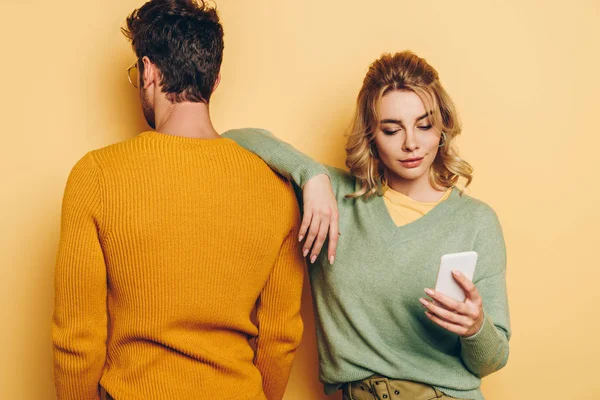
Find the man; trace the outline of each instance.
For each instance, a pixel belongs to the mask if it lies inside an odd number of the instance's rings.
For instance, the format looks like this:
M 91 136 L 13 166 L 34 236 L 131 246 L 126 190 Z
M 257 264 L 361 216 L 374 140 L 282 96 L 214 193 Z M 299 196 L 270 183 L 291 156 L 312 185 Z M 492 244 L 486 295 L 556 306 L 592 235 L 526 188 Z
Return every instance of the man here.
M 292 187 L 287 181 L 273 173 L 263 162 L 228 139 L 220 138 L 210 122 L 209 99 L 218 85 L 223 48 L 223 32 L 216 10 L 203 3 L 190 0 L 152 0 L 129 16 L 124 32 L 136 52 L 139 77 L 130 81 L 139 89 L 144 116 L 154 131 L 142 133 L 132 139 L 87 153 L 73 168 L 64 193 L 60 242 L 56 266 L 53 329 L 55 383 L 59 400 L 99 400 L 102 392 L 117 400 L 282 399 L 294 354 L 303 332 L 300 310 L 304 261 L 297 238 L 300 218 Z M 248 343 L 256 337 L 256 350 Z

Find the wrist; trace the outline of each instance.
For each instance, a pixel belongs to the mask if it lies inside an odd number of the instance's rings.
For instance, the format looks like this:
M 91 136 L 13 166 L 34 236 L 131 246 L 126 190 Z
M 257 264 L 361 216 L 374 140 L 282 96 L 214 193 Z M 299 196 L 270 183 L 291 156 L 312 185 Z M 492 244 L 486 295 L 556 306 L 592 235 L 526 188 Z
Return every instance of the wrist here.
M 463 338 L 468 339 L 473 338 L 479 334 L 482 330 L 484 326 L 486 320 L 485 313 L 483 313 L 482 316 L 479 321 L 474 327 L 473 331 L 464 336 Z

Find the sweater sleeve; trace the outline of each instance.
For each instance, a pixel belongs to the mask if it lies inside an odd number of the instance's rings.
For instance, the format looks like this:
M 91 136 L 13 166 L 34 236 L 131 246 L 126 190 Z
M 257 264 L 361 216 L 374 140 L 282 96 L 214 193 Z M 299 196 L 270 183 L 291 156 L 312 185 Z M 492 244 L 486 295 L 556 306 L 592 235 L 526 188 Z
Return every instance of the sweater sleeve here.
M 63 199 L 60 238 L 55 268 L 55 299 L 52 328 L 55 388 L 58 400 L 93 400 L 100 399 L 99 384 L 105 362 L 107 331 L 107 296 L 106 271 L 103 251 L 100 243 L 98 226 L 102 209 L 99 170 L 90 152 L 73 167 L 68 179 Z
M 268 131 L 260 129 L 250 128 L 245 128 L 226 131 L 222 136 L 235 141 L 238 145 L 255 154 L 263 160 L 273 170 L 291 180 L 301 188 L 312 178 L 317 175 L 324 174 L 329 176 L 335 192 L 347 174 L 340 173 L 336 173 L 336 169 L 326 167 L 293 147 L 289 144 L 280 140 Z
M 298 233 L 295 227 L 287 236 L 283 243 L 272 271 L 257 303 L 257 318 L 259 331 L 256 344 L 255 364 L 261 373 L 264 391 L 268 400 L 278 400 L 282 398 L 288 381 L 295 352 L 300 342 L 303 331 L 303 324 L 300 313 L 305 261 L 301 253 L 301 247 L 296 238 Z
M 475 248 L 479 256 L 474 282 L 482 297 L 485 319 L 480 331 L 471 337 L 461 339 L 461 357 L 467 368 L 475 375 L 481 378 L 503 368 L 507 363 L 509 352 L 509 340 L 511 335 L 506 285 L 506 249 L 501 227 L 495 213 L 491 212 L 491 216 L 482 219 L 483 225 L 476 239 Z

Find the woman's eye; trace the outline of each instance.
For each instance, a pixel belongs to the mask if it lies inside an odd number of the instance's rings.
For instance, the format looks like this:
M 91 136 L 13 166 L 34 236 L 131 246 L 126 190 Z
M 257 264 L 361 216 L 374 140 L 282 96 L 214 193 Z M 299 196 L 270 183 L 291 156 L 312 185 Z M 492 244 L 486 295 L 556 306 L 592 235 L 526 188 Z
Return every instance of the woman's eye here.
M 432 128 L 432 125 L 426 125 L 424 126 L 418 126 L 419 129 L 423 131 L 426 131 Z
M 401 130 L 399 129 L 395 130 L 382 130 L 383 133 L 387 135 L 393 135 L 399 131 Z

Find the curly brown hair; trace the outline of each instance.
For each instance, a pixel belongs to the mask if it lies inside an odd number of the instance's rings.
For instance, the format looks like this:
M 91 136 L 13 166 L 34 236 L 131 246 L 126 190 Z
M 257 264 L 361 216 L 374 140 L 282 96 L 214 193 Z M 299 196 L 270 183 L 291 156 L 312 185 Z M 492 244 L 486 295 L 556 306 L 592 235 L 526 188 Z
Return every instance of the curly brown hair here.
M 156 65 L 161 75 L 162 90 L 171 102 L 203 102 L 208 104 L 222 63 L 224 45 L 223 38 L 223 29 L 216 8 L 209 5 L 203 0 L 151 0 L 138 9 L 133 11 L 126 20 L 126 27 L 122 28 L 123 34 L 129 39 L 138 58 L 146 56 Z M 140 76 L 143 76 L 143 63 L 138 62 Z

